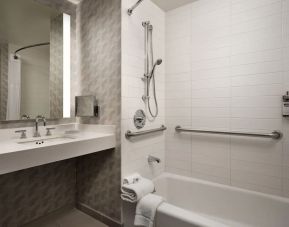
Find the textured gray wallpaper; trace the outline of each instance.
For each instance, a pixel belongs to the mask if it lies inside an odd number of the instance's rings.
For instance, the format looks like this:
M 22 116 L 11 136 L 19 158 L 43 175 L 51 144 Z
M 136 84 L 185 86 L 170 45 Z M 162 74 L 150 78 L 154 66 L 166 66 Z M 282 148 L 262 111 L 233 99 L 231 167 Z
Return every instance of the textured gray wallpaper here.
M 66 206 L 73 206 L 75 202 L 75 183 L 76 177 L 75 160 L 71 159 L 37 167 L 3 175 L 0 176 L 0 227 L 15 227 L 20 226 L 38 218 L 48 214 L 51 212 Z
M 8 48 L 8 44 L 1 44 L 0 42 L 0 120 L 5 120 L 6 118 L 7 107 L 8 89 Z
M 54 18 L 51 18 L 50 29 L 50 67 L 49 84 L 50 106 L 50 118 L 61 118 L 63 115 L 63 15 L 61 14 Z
M 78 16 L 77 27 L 80 41 L 81 81 L 81 94 L 86 95 L 91 94 L 95 95 L 98 100 L 100 107 L 100 115 L 99 119 L 92 118 L 82 119 L 80 122 L 94 124 L 113 124 L 117 125 L 117 147 L 114 151 L 97 153 L 88 157 L 84 157 L 78 162 L 77 169 L 77 202 L 84 204 L 92 209 L 117 221 L 120 221 L 121 213 L 121 205 L 119 193 L 121 173 L 120 167 L 121 163 L 120 156 L 120 129 L 121 97 L 121 0 L 83 0 L 78 9 L 79 17 Z

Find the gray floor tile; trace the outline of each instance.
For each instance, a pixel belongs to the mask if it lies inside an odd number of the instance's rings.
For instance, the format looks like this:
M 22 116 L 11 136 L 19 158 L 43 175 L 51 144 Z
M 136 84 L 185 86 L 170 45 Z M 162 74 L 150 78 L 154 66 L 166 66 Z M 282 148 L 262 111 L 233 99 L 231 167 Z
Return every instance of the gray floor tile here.
M 98 221 L 91 217 L 76 209 L 69 209 L 71 210 L 67 210 L 55 213 L 43 218 L 39 220 L 24 226 L 22 227 L 108 227 L 108 226 Z

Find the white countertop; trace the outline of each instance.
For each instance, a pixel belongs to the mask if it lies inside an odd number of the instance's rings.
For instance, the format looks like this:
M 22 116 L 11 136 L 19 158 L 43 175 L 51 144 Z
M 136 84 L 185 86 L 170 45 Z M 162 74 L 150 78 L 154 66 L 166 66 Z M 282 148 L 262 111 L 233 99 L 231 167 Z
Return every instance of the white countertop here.
M 115 133 L 115 126 L 111 125 L 94 125 L 72 124 L 66 124 L 62 125 L 47 126 L 51 127 L 57 128 L 52 132 L 52 136 L 43 136 L 38 138 L 34 138 L 32 137 L 34 129 L 32 127 L 28 128 L 6 129 L 0 130 L 0 175 L 11 172 L 23 169 L 45 164 L 62 160 L 81 156 L 109 149 L 114 148 L 116 144 Z M 27 139 L 19 139 L 19 134 L 15 136 L 15 130 L 23 129 L 27 130 Z M 45 135 L 45 127 L 40 127 L 40 134 Z M 36 144 L 35 140 L 43 141 L 45 143 Z

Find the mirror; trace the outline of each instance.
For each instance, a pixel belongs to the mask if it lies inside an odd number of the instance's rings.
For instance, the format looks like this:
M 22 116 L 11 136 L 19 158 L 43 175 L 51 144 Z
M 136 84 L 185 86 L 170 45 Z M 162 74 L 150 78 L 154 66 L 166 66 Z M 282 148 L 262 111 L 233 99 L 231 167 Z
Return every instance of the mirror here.
M 70 52 L 71 20 L 70 15 L 58 11 L 33 0 L 1 0 L 0 3 L 0 121 L 15 120 L 34 119 L 39 115 L 49 118 L 57 119 L 70 117 Z

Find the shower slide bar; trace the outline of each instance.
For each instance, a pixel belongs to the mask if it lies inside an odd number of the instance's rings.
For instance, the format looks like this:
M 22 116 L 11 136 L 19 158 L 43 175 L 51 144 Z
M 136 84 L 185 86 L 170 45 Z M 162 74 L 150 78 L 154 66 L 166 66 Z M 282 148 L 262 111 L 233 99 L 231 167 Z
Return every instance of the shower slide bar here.
M 165 131 L 167 129 L 163 124 L 160 128 L 154 129 L 143 131 L 136 132 L 132 132 L 128 130 L 125 135 L 126 138 L 129 139 L 133 137 L 136 137 L 144 135 L 153 133 L 158 132 Z
M 211 134 L 228 135 L 239 136 L 254 137 L 265 138 L 269 138 L 277 140 L 282 138 L 283 135 L 282 132 L 278 131 L 274 131 L 270 133 L 264 134 L 260 133 L 246 132 L 242 132 L 232 131 L 234 132 L 226 131 L 217 131 L 203 130 L 199 130 L 187 128 L 183 128 L 180 126 L 176 126 L 176 129 L 175 127 L 176 132 L 189 132 L 203 134 Z

